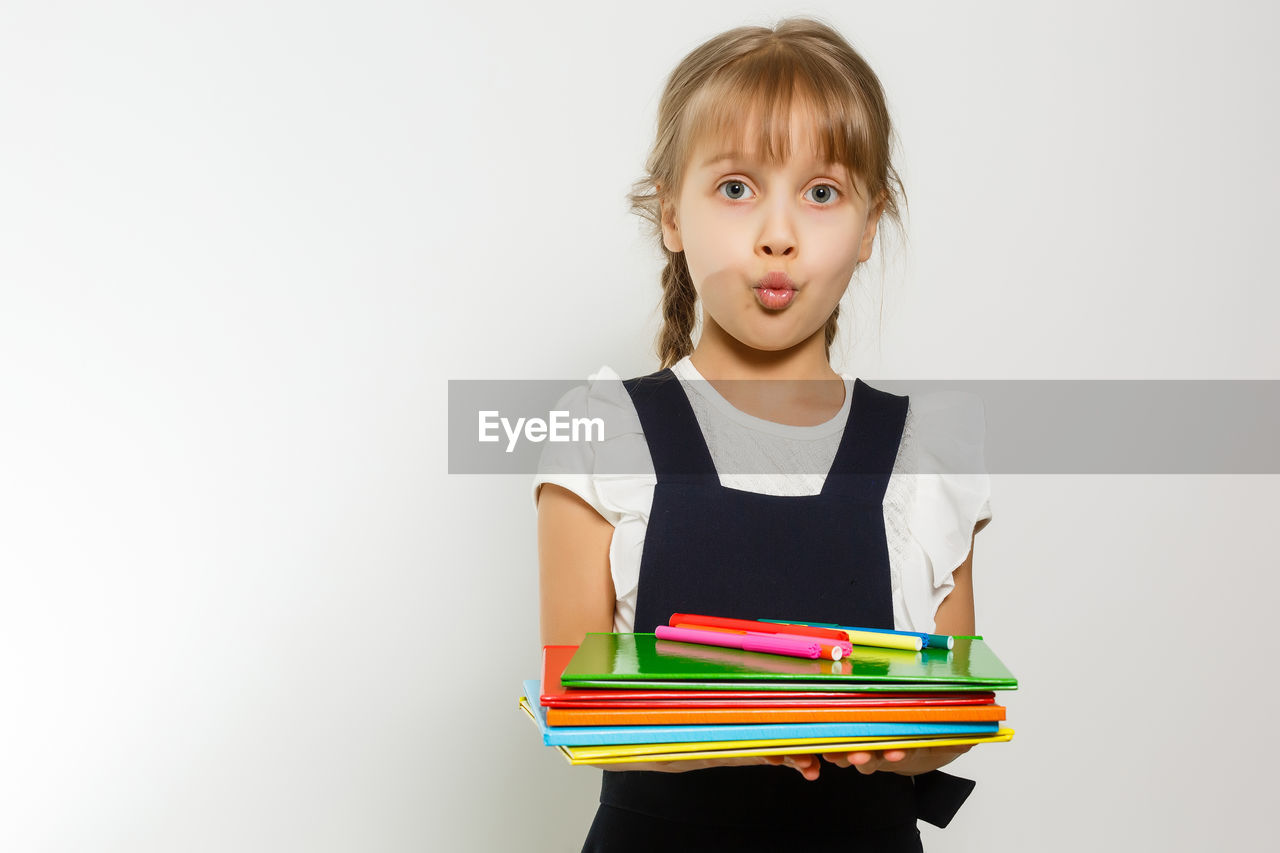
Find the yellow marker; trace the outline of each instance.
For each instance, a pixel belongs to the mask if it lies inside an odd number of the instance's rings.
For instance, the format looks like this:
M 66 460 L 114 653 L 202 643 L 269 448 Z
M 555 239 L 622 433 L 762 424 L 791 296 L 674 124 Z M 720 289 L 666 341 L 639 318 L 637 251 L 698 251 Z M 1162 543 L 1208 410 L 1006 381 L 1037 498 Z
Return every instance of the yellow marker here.
M 870 631 L 852 630 L 841 628 L 840 630 L 848 636 L 851 643 L 855 645 L 859 645 L 917 651 L 921 650 L 923 643 L 920 637 L 898 634 Z

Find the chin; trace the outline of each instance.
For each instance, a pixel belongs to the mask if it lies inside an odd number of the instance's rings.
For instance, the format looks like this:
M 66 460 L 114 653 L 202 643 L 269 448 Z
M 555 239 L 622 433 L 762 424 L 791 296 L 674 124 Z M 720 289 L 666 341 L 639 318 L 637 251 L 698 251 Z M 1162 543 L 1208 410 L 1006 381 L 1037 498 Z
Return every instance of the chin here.
M 761 330 L 757 328 L 743 329 L 743 334 L 733 335 L 740 342 L 756 350 L 770 352 L 778 352 L 791 349 L 802 344 L 813 336 L 812 332 L 808 334 L 795 330 L 789 330 L 785 332 L 779 329 Z M 821 334 L 821 327 L 816 331 Z
M 804 339 L 800 338 L 793 339 L 789 338 L 784 340 L 773 336 L 759 337 L 738 337 L 737 340 L 744 345 L 758 351 L 769 352 L 779 352 L 788 350 L 802 343 Z

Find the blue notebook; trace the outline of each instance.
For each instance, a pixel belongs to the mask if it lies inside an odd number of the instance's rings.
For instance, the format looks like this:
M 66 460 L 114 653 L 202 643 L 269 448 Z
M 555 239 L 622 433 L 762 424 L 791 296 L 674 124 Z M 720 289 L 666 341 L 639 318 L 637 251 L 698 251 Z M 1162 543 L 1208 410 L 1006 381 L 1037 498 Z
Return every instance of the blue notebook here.
M 993 734 L 998 731 L 999 723 L 894 723 L 858 722 L 758 724 L 549 727 L 546 722 L 546 712 L 540 702 L 541 684 L 539 680 L 525 680 L 523 684 L 526 698 L 531 708 L 545 744 L 551 746 L 586 746 L 646 743 L 682 743 L 796 738 L 903 737 L 952 734 Z

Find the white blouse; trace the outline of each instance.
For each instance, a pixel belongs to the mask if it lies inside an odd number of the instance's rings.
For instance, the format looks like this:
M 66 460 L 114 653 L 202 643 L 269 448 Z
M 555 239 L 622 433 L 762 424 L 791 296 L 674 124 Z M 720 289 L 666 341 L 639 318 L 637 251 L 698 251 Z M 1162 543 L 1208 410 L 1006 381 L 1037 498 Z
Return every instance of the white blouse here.
M 983 457 L 985 418 L 981 398 L 961 391 L 910 395 L 903 435 L 883 503 L 896 630 L 933 632 L 937 608 L 953 589 L 952 573 L 968 557 L 972 537 L 991 520 L 989 479 Z M 656 481 L 638 414 L 617 373 L 605 366 L 563 397 L 555 407 L 576 417 L 601 417 L 606 425 L 604 440 L 545 444 L 532 488 L 535 505 L 541 484 L 554 483 L 577 494 L 615 527 L 608 556 L 615 591 L 614 632 L 632 632 L 642 552 Z M 826 472 L 834 460 L 851 408 L 855 377 L 841 374 L 847 388 L 841 410 L 829 421 L 813 426 L 792 426 L 756 418 L 737 409 L 704 380 L 687 356 L 672 367 L 687 395 L 718 471 Z M 719 474 L 723 487 L 776 495 L 818 494 L 826 473 Z M 627 460 L 628 464 L 609 464 L 610 460 Z M 629 464 L 642 459 L 648 466 Z

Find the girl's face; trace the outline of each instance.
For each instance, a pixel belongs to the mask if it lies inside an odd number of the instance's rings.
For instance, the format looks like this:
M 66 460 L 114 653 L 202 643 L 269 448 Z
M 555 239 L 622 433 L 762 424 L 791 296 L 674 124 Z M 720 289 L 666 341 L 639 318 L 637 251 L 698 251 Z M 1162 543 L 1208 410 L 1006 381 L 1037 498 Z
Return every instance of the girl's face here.
M 736 340 L 756 350 L 775 351 L 789 349 L 820 335 L 845 290 L 857 265 L 870 257 L 880 211 L 865 200 L 865 192 L 843 166 L 820 162 L 812 136 L 795 130 L 807 124 L 793 119 L 790 157 L 785 163 L 765 163 L 741 146 L 712 141 L 699 146 L 687 164 L 679 197 L 672 205 L 664 205 L 662 223 L 664 244 L 672 252 L 682 252 L 703 305 L 704 337 L 717 326 Z

